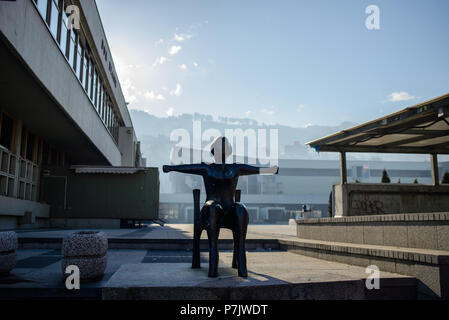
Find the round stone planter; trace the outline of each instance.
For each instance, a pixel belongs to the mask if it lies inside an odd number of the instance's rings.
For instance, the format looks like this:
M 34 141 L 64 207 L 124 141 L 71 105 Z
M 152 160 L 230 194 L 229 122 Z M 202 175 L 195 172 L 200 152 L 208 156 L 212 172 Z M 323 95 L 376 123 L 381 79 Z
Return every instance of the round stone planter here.
M 71 265 L 76 265 L 80 271 L 80 281 L 94 281 L 102 278 L 107 264 L 107 257 L 108 241 L 105 232 L 89 231 L 87 232 L 76 232 L 64 238 L 62 245 L 62 253 L 63 257 L 62 262 L 62 272 L 64 277 L 69 276 L 65 272 L 66 268 Z
M 7 274 L 15 267 L 16 263 L 16 250 L 18 247 L 18 241 L 17 234 L 12 231 L 10 232 L 0 232 L 0 274 Z

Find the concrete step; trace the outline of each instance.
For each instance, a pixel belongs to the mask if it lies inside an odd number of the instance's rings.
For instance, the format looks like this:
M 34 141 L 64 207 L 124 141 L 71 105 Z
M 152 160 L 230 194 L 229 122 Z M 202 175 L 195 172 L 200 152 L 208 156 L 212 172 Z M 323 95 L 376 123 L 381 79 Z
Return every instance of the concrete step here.
M 290 252 L 325 260 L 366 267 L 370 265 L 375 265 L 382 271 L 406 275 L 417 278 L 418 298 L 422 299 L 433 298 L 437 298 L 449 299 L 449 251 L 444 251 L 409 248 L 386 246 L 347 243 L 306 239 L 279 239 L 281 248 Z
M 168 239 L 164 238 L 158 239 L 121 238 L 120 238 L 108 238 L 108 247 L 111 249 L 142 249 L 165 250 L 192 250 L 192 239 L 185 238 L 181 239 Z M 22 249 L 60 249 L 62 244 L 63 238 L 61 237 L 19 237 L 19 247 Z M 248 250 L 267 249 L 280 250 L 281 245 L 277 239 L 246 239 L 246 246 Z M 233 239 L 219 239 L 219 250 L 233 250 Z M 201 239 L 200 244 L 202 250 L 208 250 L 208 239 Z

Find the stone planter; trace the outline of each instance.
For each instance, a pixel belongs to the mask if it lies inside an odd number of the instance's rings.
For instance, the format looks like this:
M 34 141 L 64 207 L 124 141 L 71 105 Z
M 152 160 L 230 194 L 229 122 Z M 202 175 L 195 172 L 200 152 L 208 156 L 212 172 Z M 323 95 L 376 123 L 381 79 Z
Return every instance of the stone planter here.
M 18 247 L 18 241 L 17 234 L 12 231 L 10 232 L 0 232 L 0 274 L 7 274 L 15 267 L 16 263 L 16 250 Z
M 65 271 L 68 265 L 77 265 L 80 271 L 80 281 L 94 281 L 102 278 L 107 264 L 107 257 L 108 241 L 105 233 L 93 231 L 91 232 L 76 232 L 64 238 L 62 245 L 62 253 L 63 257 L 62 262 L 62 272 L 65 278 L 66 276 Z

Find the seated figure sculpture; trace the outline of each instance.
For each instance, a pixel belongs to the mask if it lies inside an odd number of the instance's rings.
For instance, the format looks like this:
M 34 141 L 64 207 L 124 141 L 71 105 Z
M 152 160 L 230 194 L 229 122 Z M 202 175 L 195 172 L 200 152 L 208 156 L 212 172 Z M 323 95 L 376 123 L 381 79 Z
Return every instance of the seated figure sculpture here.
M 239 163 L 226 164 L 226 158 L 232 154 L 232 148 L 226 137 L 217 137 L 211 145 L 211 152 L 214 157 L 215 163 L 209 164 L 204 163 L 187 165 L 163 166 L 163 171 L 168 173 L 172 171 L 203 176 L 206 193 L 206 201 L 201 210 L 200 217 L 200 227 L 194 229 L 193 268 L 200 268 L 200 260 L 199 243 L 202 231 L 206 229 L 209 242 L 209 277 L 217 277 L 219 256 L 218 249 L 218 241 L 220 228 L 226 228 L 232 230 L 234 241 L 234 256 L 232 268 L 238 268 L 238 276 L 247 278 L 246 251 L 245 242 L 249 217 L 245 206 L 241 203 L 234 202 L 234 198 L 239 176 L 251 175 L 263 173 L 266 174 L 277 174 L 279 169 L 277 166 L 266 168 L 262 168 Z

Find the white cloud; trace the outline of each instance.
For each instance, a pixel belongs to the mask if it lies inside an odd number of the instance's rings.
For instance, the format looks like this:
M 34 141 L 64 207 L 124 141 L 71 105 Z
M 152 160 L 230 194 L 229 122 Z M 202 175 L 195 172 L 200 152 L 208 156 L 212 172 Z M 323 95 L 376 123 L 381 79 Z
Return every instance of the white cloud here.
M 195 68 L 198 67 L 198 63 L 197 62 L 193 62 L 193 64 Z
M 391 93 L 388 97 L 388 101 L 392 102 L 405 101 L 412 100 L 416 99 L 416 97 L 411 95 L 408 93 L 404 91 L 400 91 L 402 92 L 395 92 Z
M 297 111 L 300 112 L 305 108 L 305 105 L 303 104 L 299 104 L 301 105 L 298 105 Z
M 149 99 L 150 100 L 155 100 L 164 101 L 166 100 L 164 96 L 161 94 L 157 94 L 152 90 L 150 91 L 148 91 L 144 94 L 145 98 Z
M 153 64 L 153 67 L 157 66 L 158 64 L 161 65 L 168 61 L 168 59 L 166 57 L 162 56 L 161 57 L 155 60 Z
M 170 47 L 169 53 L 170 55 L 174 55 L 178 53 L 179 53 L 179 52 L 182 48 L 182 46 L 178 46 L 174 45 Z
M 191 38 L 193 36 L 190 34 L 179 34 L 175 33 L 174 36 L 174 40 L 178 42 L 182 42 L 186 40 Z
M 127 103 L 131 104 L 137 101 L 138 101 L 136 94 L 136 89 L 129 78 L 128 78 L 123 82 L 123 86 L 122 88 L 123 94 Z
M 160 38 L 162 39 L 159 39 L 156 43 L 156 45 L 159 45 L 164 43 L 164 39 Z
M 174 112 L 174 109 L 175 108 L 171 107 L 167 110 L 166 115 L 167 113 L 167 116 L 171 117 L 169 116 L 173 116 Z
M 248 117 L 252 112 L 253 111 L 249 110 L 245 112 L 245 115 Z
M 179 83 L 177 84 L 175 89 L 170 91 L 170 95 L 180 96 L 182 93 L 182 88 L 180 84 Z
M 179 65 L 178 68 L 185 71 L 186 69 L 187 71 L 187 65 L 185 64 L 181 64 L 183 65 Z

